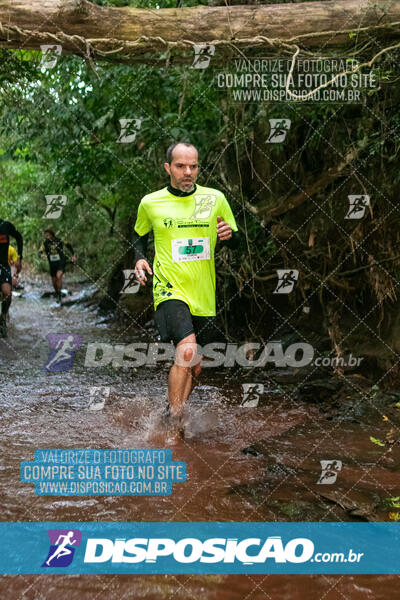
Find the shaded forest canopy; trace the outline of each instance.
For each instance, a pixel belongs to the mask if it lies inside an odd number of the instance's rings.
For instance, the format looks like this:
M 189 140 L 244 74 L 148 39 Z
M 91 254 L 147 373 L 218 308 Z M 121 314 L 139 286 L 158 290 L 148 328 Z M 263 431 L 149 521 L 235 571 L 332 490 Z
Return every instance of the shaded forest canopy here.
M 199 148 L 202 172 L 198 182 L 223 190 L 232 206 L 241 231 L 240 249 L 219 251 L 216 262 L 221 323 L 232 338 L 308 340 L 313 337 L 327 351 L 360 353 L 382 368 L 393 367 L 390 376 L 397 377 L 400 350 L 398 288 L 400 273 L 399 252 L 399 172 L 398 165 L 400 110 L 398 77 L 399 51 L 397 47 L 381 53 L 373 65 L 360 71 L 373 73 L 379 85 L 367 91 L 361 103 L 302 102 L 237 102 L 229 91 L 219 89 L 214 78 L 223 70 L 233 69 L 232 57 L 221 64 L 212 59 L 206 69 L 191 68 L 192 48 L 181 65 L 163 56 L 161 64 L 128 64 L 62 53 L 54 68 L 43 68 L 42 53 L 21 42 L 0 50 L 1 103 L 0 210 L 21 229 L 28 243 L 28 259 L 34 262 L 41 237 L 46 194 L 67 194 L 68 202 L 57 229 L 77 247 L 83 277 L 97 283 L 112 298 L 118 298 L 117 281 L 121 268 L 132 267 L 131 231 L 140 197 L 167 184 L 162 166 L 165 150 L 173 141 L 189 140 Z M 348 41 L 336 49 L 300 44 L 303 57 L 309 52 L 365 62 L 397 43 L 398 29 L 393 27 L 354 36 L 347 34 Z M 287 297 L 273 295 L 277 268 L 299 269 L 299 283 Z M 349 195 L 370 195 L 370 204 L 363 220 L 346 219 Z M 176 10 L 176 2 L 95 2 L 100 8 L 126 7 Z M 268 143 L 271 119 L 290 119 L 291 126 L 283 143 Z M 142 121 L 133 144 L 118 143 L 123 117 Z M 397 10 L 399 2 L 374 2 L 378 9 Z M 271 56 L 271 51 L 252 49 L 254 56 Z M 294 50 L 282 48 L 280 54 L 290 61 Z M 204 3 L 185 1 L 186 11 Z M 335 1 L 326 1 L 327 6 L 334 11 Z M 298 7 L 303 3 L 280 3 Z M 221 3 L 214 1 L 204 11 Z M 378 21 L 393 20 L 381 15 Z M 2 1 L 0 12 L 8 5 Z

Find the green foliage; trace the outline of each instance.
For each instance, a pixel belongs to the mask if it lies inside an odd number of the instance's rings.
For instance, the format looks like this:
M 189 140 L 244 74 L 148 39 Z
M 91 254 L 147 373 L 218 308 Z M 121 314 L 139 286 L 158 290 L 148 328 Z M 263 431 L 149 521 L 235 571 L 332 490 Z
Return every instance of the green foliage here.
M 184 66 L 154 67 L 146 65 L 129 66 L 107 62 L 96 63 L 97 75 L 84 59 L 63 55 L 53 69 L 41 68 L 39 51 L 0 51 L 1 106 L 0 139 L 0 212 L 24 232 L 29 256 L 33 261 L 47 220 L 43 218 L 46 194 L 66 194 L 68 201 L 61 218 L 52 225 L 77 248 L 81 266 L 88 277 L 106 284 L 114 265 L 124 260 L 127 267 L 132 227 L 140 198 L 169 182 L 163 167 L 166 148 L 175 141 L 187 140 L 198 146 L 202 171 L 198 182 L 222 189 L 230 201 L 242 233 L 240 248 L 230 259 L 227 287 L 235 298 L 238 316 L 242 294 L 249 300 L 248 313 L 261 321 L 260 312 L 269 310 L 259 300 L 270 297 L 276 281 L 270 278 L 277 268 L 299 268 L 303 275 L 289 302 L 303 302 L 306 294 L 313 294 L 320 301 L 323 313 L 327 299 L 348 303 L 385 301 L 388 282 L 369 279 L 368 269 L 356 273 L 354 290 L 348 298 L 344 281 L 332 279 L 321 289 L 319 282 L 335 269 L 340 272 L 367 264 L 368 256 L 388 258 L 386 247 L 397 247 L 390 227 L 398 225 L 399 213 L 393 210 L 389 221 L 384 220 L 380 236 L 373 235 L 374 222 L 367 219 L 362 223 L 344 220 L 345 196 L 369 189 L 373 213 L 384 217 L 391 210 L 400 176 L 396 161 L 399 152 L 400 98 L 394 66 L 400 57 L 398 51 L 374 66 L 382 85 L 364 104 L 344 106 L 324 103 L 294 104 L 238 104 L 215 86 L 213 67 L 202 70 Z M 270 210 L 301 193 L 342 161 L 352 148 L 359 152 L 351 167 L 300 204 L 264 222 Z M 287 144 L 268 144 L 269 118 L 291 118 L 292 124 Z M 141 126 L 133 143 L 118 143 L 123 118 L 141 119 Z M 176 2 L 146 2 L 146 7 L 175 7 Z M 141 2 L 114 2 L 106 4 L 141 6 Z M 310 234 L 316 237 L 309 245 Z
M 69 200 L 61 219 L 53 224 L 59 232 L 70 239 L 83 257 L 83 267 L 99 276 L 130 249 L 131 230 L 139 200 L 146 194 L 165 185 L 167 181 L 162 165 L 167 145 L 181 139 L 193 139 L 203 155 L 217 142 L 220 119 L 219 108 L 208 104 L 215 91 L 202 100 L 202 95 L 209 85 L 210 77 L 195 70 L 161 69 L 144 66 L 130 67 L 105 63 L 98 66 L 99 79 L 81 58 L 62 57 L 54 69 L 46 70 L 40 67 L 40 53 L 28 52 L 30 81 L 26 76 L 26 70 L 21 70 L 19 83 L 8 82 L 3 88 L 0 101 L 3 117 L 0 129 L 1 164 L 0 205 L 2 212 L 15 222 L 25 234 L 30 258 L 34 258 L 44 225 L 45 194 L 65 194 Z M 139 118 L 143 122 L 134 144 L 117 143 L 121 129 L 120 118 Z M 177 101 L 185 88 L 184 105 L 189 108 L 177 116 Z M 22 53 L 23 63 L 27 57 Z

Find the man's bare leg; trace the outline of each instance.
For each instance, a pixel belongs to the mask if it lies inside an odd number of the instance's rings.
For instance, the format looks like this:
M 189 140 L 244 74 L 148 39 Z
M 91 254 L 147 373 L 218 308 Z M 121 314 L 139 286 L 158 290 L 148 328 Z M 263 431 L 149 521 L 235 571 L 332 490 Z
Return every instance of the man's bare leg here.
M 64 271 L 61 270 L 57 271 L 56 280 L 57 278 L 57 286 L 58 294 L 61 294 L 63 277 L 63 272 Z
M 185 388 L 185 393 L 186 399 L 188 399 L 197 383 L 198 383 L 198 379 L 202 370 L 201 364 L 202 356 L 197 357 L 200 358 L 200 362 L 192 367 L 191 370 L 190 387 L 189 384 L 189 377 L 187 383 L 187 388 Z
M 186 399 L 186 388 L 191 386 L 191 367 L 184 367 L 174 364 L 170 370 L 168 380 L 168 395 L 170 412 L 171 416 L 176 417 L 181 416 Z
M 57 295 L 57 277 L 55 276 L 51 276 L 53 287 L 54 290 Z
M 170 371 L 168 381 L 168 393 L 170 408 L 170 414 L 174 417 L 179 417 L 182 415 L 184 406 L 195 384 L 195 378 L 200 373 L 201 367 L 199 364 L 193 365 L 199 358 L 196 354 L 197 348 L 195 334 L 191 334 L 179 342 L 177 346 L 175 362 Z
M 1 285 L 2 297 L 2 301 L 1 314 L 5 316 L 8 312 L 9 308 L 11 304 L 12 294 L 12 289 L 10 284 L 9 283 L 5 283 Z
M 52 280 L 53 286 L 57 300 L 61 300 L 61 293 L 62 285 L 63 271 L 59 270 L 56 274 L 55 276 L 52 276 Z
M 2 299 L 1 305 L 0 326 L 0 337 L 7 338 L 7 331 L 6 318 L 9 308 L 11 304 L 12 296 L 12 289 L 10 284 L 5 283 L 1 285 Z

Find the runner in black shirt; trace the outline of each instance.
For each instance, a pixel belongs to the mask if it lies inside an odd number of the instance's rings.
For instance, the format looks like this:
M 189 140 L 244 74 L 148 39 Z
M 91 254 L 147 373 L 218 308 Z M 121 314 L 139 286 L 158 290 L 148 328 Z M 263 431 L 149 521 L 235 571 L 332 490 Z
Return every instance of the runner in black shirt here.
M 8 221 L 0 219 L 0 284 L 2 295 L 0 322 L 0 337 L 7 337 L 6 315 L 7 315 L 11 302 L 12 295 L 11 278 L 11 272 L 8 260 L 8 253 L 10 238 L 10 236 L 14 237 L 17 241 L 18 253 L 19 257 L 15 264 L 18 272 L 21 268 L 22 253 L 23 251 L 23 242 L 21 234 L 16 229 L 14 225 Z
M 44 232 L 45 240 L 39 253 L 41 257 L 45 254 L 49 260 L 50 273 L 57 300 L 61 303 L 61 293 L 63 276 L 66 266 L 67 258 L 64 251 L 64 245 L 63 241 L 60 238 L 56 237 L 54 231 L 50 229 L 46 229 Z M 66 243 L 65 246 L 68 249 L 72 256 L 71 258 L 72 262 L 76 263 L 76 258 L 71 244 Z

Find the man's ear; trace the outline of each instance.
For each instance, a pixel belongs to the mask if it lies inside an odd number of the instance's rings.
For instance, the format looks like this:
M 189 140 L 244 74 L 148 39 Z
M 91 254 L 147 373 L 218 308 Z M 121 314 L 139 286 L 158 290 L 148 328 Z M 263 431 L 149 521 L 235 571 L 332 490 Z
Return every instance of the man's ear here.
M 164 167 L 166 171 L 170 176 L 171 174 L 171 168 L 169 163 L 167 162 L 165 162 L 164 165 Z

